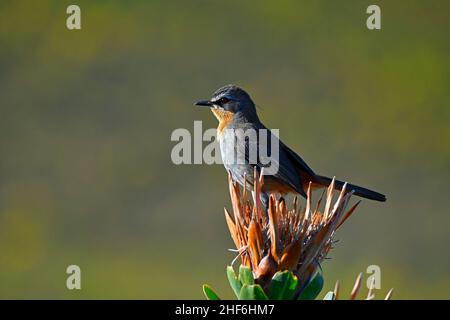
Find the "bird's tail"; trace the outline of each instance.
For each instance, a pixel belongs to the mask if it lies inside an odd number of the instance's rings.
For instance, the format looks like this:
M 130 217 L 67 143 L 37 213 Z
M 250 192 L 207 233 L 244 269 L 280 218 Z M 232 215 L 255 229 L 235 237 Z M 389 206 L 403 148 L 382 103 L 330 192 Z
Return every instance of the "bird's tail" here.
M 350 191 L 353 190 L 355 195 L 357 195 L 361 197 L 369 199 L 383 202 L 386 201 L 386 196 L 375 191 L 367 189 L 363 187 L 358 186 L 351 184 L 348 183 L 346 189 L 346 190 Z M 328 177 L 316 175 L 317 179 L 316 183 L 318 183 L 326 187 L 331 183 L 332 179 Z M 335 185 L 336 189 L 341 190 L 344 184 L 344 182 L 337 180 L 335 180 Z

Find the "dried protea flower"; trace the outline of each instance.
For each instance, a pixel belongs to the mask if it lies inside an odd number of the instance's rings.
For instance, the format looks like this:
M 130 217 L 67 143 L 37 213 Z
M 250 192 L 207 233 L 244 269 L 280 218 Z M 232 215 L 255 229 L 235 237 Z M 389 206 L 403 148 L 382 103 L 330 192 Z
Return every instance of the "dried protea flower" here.
M 248 198 L 246 184 L 241 194 L 241 187 L 229 177 L 229 188 L 232 201 L 233 215 L 225 209 L 225 218 L 235 245 L 238 255 L 227 269 L 227 277 L 234 293 L 240 300 L 291 299 L 309 300 L 317 298 L 323 286 L 323 279 L 320 269 L 320 264 L 332 247 L 335 232 L 349 217 L 353 213 L 359 202 L 346 211 L 352 192 L 347 192 L 345 183 L 335 202 L 333 199 L 334 179 L 313 210 L 311 196 L 311 183 L 307 191 L 306 204 L 304 209 L 298 208 L 297 198 L 294 198 L 292 205 L 289 209 L 282 197 L 278 198 L 270 193 L 267 208 L 262 208 L 260 198 L 264 174 L 259 175 L 254 171 L 253 204 Z M 334 290 L 326 293 L 324 300 L 336 300 L 339 296 L 339 282 L 337 282 Z M 211 287 L 205 284 L 202 290 L 208 299 L 220 299 Z M 362 274 L 359 275 L 349 299 L 355 299 L 361 287 Z M 237 274 L 232 264 L 240 257 L 242 263 Z M 366 299 L 374 299 L 373 281 Z M 390 300 L 392 288 L 385 298 Z M 322 212 L 321 205 L 325 193 L 325 200 Z
M 346 207 L 353 192 L 346 192 L 346 185 L 344 185 L 337 199 L 333 202 L 334 178 L 326 191 L 324 209 L 320 211 L 323 194 L 314 209 L 312 205 L 311 184 L 307 191 L 306 205 L 304 209 L 298 208 L 297 198 L 294 198 L 291 208 L 287 206 L 285 200 L 281 197 L 277 199 L 275 194 L 270 194 L 266 212 L 260 202 L 260 194 L 264 175 L 259 176 L 255 169 L 254 176 L 253 204 L 249 201 L 245 185 L 242 194 L 240 186 L 229 177 L 229 188 L 232 202 L 233 214 L 230 214 L 225 208 L 225 216 L 230 233 L 243 264 L 251 268 L 256 283 L 266 290 L 270 284 L 272 277 L 276 272 L 286 270 L 291 272 L 297 277 L 296 298 L 300 294 L 301 290 L 309 283 L 316 272 L 321 262 L 332 247 L 335 232 L 354 211 L 359 202 L 346 211 Z

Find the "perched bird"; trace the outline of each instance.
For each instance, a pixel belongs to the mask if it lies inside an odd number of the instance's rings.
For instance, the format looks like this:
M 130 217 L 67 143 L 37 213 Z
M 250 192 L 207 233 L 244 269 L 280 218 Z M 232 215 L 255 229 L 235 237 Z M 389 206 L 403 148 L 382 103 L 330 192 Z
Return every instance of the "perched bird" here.
M 254 167 L 259 173 L 266 164 L 261 161 L 259 152 L 261 148 L 261 137 L 257 136 L 256 140 L 241 138 L 233 139 L 231 135 L 224 133 L 228 131 L 241 132 L 252 129 L 258 132 L 267 132 L 268 136 L 264 140 L 266 150 L 270 150 L 274 143 L 278 143 L 278 156 L 270 160 L 275 162 L 278 170 L 272 174 L 265 175 L 261 199 L 266 206 L 269 193 L 278 193 L 282 195 L 289 193 L 299 194 L 306 198 L 306 192 L 310 183 L 312 189 L 328 187 L 332 179 L 328 177 L 316 174 L 305 162 L 300 156 L 271 133 L 261 122 L 257 114 L 255 105 L 248 93 L 236 85 L 227 85 L 215 91 L 210 99 L 198 101 L 194 105 L 209 107 L 219 122 L 217 130 L 217 136 L 220 146 L 222 159 L 226 170 L 230 172 L 233 179 L 243 186 L 246 178 L 245 184 L 250 191 L 253 187 Z M 353 190 L 354 194 L 364 198 L 379 201 L 386 201 L 386 197 L 382 194 L 353 184 L 347 184 L 346 190 Z M 252 161 L 248 153 L 253 146 L 258 152 L 256 161 Z M 343 186 L 344 182 L 336 180 L 335 185 L 340 191 Z M 240 155 L 244 161 L 236 161 Z

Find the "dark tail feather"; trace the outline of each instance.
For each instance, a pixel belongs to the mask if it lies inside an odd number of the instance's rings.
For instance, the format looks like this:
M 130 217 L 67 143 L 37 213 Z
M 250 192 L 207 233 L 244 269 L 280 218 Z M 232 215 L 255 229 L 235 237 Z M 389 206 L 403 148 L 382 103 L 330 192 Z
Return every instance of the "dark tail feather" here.
M 386 199 L 385 195 L 379 193 L 359 186 L 353 185 L 348 183 L 346 189 L 349 191 L 353 190 L 355 195 L 357 195 L 361 197 L 369 199 L 383 202 L 387 200 Z M 319 179 L 318 183 L 325 185 L 323 186 L 327 186 L 331 183 L 332 179 L 328 177 L 322 176 L 317 176 L 318 180 Z M 336 189 L 341 190 L 344 184 L 344 182 L 335 179 L 335 183 Z

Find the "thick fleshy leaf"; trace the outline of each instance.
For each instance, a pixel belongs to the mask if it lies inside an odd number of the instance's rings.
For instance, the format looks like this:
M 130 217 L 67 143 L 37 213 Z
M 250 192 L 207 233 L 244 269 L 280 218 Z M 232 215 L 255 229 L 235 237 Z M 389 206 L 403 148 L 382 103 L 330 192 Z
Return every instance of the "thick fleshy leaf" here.
M 333 291 L 331 291 L 327 293 L 323 299 L 324 300 L 336 300 L 336 297 Z
M 323 287 L 324 281 L 322 276 L 320 272 L 316 274 L 316 275 L 307 285 L 302 291 L 299 297 L 299 300 L 314 300 L 320 293 Z
M 239 297 L 239 300 L 268 300 L 267 296 L 264 292 L 260 285 L 250 285 L 244 284 L 241 289 Z
M 238 298 L 242 287 L 242 285 L 237 276 L 232 266 L 228 266 L 227 269 L 227 277 L 231 287 L 237 298 Z
M 205 295 L 208 300 L 220 300 L 220 298 L 218 296 L 209 285 L 205 284 L 203 286 L 203 291 Z
M 254 284 L 254 280 L 252 272 L 250 267 L 242 265 L 239 268 L 239 279 L 242 285 L 252 285 Z
M 290 271 L 282 271 L 284 272 L 278 271 L 272 278 L 268 294 L 269 298 L 275 300 L 290 300 L 294 297 L 298 282 L 298 278 Z

